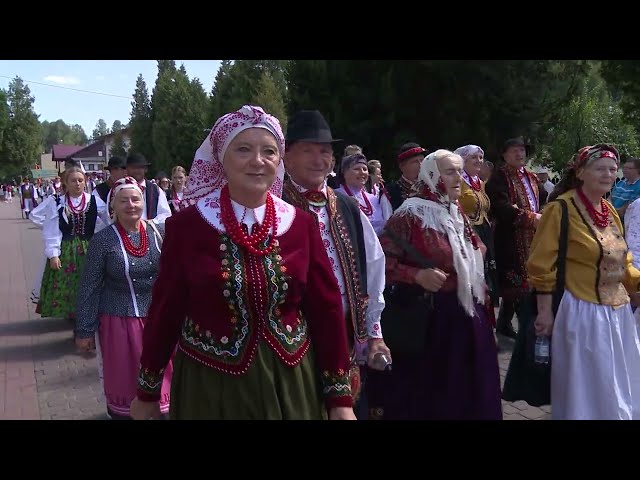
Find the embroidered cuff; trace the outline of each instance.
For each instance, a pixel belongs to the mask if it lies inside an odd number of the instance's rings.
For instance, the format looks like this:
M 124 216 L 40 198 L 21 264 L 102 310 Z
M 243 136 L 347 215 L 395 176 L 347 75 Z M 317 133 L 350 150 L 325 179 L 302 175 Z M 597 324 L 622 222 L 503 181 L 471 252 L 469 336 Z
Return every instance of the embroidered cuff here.
M 144 401 L 156 401 L 160 399 L 161 390 L 164 374 L 164 368 L 157 372 L 150 371 L 148 368 L 141 368 L 139 372 L 137 394 L 138 398 Z
M 327 409 L 343 406 L 352 406 L 352 396 L 350 375 L 348 370 L 339 369 L 336 374 L 325 370 L 322 375 L 323 394 L 325 398 Z
M 379 339 L 383 338 L 383 335 L 380 322 L 379 319 L 368 324 L 368 338 L 366 339 L 372 339 L 376 338 Z

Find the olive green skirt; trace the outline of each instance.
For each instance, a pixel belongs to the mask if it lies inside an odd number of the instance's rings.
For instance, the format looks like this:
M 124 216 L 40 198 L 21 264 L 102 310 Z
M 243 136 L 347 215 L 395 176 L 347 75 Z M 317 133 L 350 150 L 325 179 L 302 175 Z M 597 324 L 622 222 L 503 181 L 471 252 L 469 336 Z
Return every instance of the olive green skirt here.
M 175 356 L 171 392 L 170 419 L 175 420 L 319 420 L 327 418 L 321 392 L 320 379 L 315 364 L 313 353 L 310 349 L 300 363 L 294 367 L 289 367 L 283 364 L 276 354 L 264 341 L 260 341 L 256 355 L 247 372 L 241 375 L 227 374 L 201 364 L 178 350 Z

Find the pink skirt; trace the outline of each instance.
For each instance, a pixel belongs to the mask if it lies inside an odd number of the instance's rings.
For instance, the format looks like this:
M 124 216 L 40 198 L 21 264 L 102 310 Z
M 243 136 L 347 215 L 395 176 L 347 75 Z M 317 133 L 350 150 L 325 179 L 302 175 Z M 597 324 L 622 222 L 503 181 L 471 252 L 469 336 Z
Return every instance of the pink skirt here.
M 129 416 L 131 403 L 136 396 L 137 384 L 143 340 L 143 331 L 146 318 L 130 317 L 120 317 L 103 314 L 100 318 L 98 336 L 100 366 L 107 406 L 109 410 L 118 415 Z M 163 414 L 168 413 L 170 404 L 170 391 L 173 368 L 173 360 L 171 360 L 166 368 L 161 390 L 160 408 Z

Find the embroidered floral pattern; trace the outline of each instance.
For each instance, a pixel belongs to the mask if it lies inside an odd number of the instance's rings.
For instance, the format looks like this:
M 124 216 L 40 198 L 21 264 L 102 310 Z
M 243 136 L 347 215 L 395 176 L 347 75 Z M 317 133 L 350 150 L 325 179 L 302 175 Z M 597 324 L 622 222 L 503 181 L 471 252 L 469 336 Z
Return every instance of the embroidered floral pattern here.
M 266 318 L 268 319 L 270 330 L 274 333 L 280 344 L 288 353 L 293 354 L 297 351 L 307 338 L 307 322 L 298 318 L 295 325 L 284 325 L 281 320 L 281 313 L 278 306 L 284 303 L 290 279 L 285 273 L 287 268 L 282 264 L 282 258 L 279 252 L 279 248 L 276 246 L 272 255 L 268 255 L 263 258 L 264 271 L 266 272 L 269 294 L 269 300 L 267 304 Z
M 343 397 L 352 395 L 351 388 L 350 372 L 340 369 L 336 372 L 330 372 L 325 370 L 322 375 L 323 394 L 327 398 Z
M 286 266 L 283 265 L 277 240 L 273 251 L 268 255 L 259 258 L 246 255 L 226 234 L 220 234 L 221 243 L 219 249 L 221 257 L 221 276 L 223 280 L 222 294 L 226 300 L 231 319 L 232 334 L 218 337 L 211 331 L 203 331 L 190 318 L 185 321 L 182 332 L 183 341 L 199 353 L 230 366 L 241 363 L 246 353 L 252 331 L 260 331 L 266 327 L 282 348 L 289 354 L 297 353 L 307 339 L 307 324 L 299 319 L 295 325 L 284 325 L 281 319 L 280 305 L 285 302 L 290 279 L 286 274 Z
M 203 331 L 190 318 L 183 323 L 182 337 L 185 342 L 201 354 L 212 357 L 227 364 L 235 364 L 240 363 L 247 346 L 250 330 L 250 320 L 251 316 L 249 308 L 245 301 L 248 297 L 246 290 L 247 273 L 244 258 L 239 249 L 227 235 L 222 234 L 220 247 L 222 276 L 224 281 L 222 294 L 227 302 L 230 314 L 233 334 L 231 338 L 224 336 L 217 338 L 209 331 Z
M 345 289 L 349 302 L 354 330 L 356 339 L 361 342 L 368 338 L 365 314 L 368 301 L 368 295 L 361 293 L 360 278 L 356 263 L 356 256 L 347 230 L 342 219 L 341 215 L 337 215 L 337 199 L 335 193 L 328 187 L 328 210 L 331 218 L 330 227 L 334 239 L 340 239 L 339 243 L 341 248 L 337 248 L 337 251 L 345 280 L 349 284 L 349 288 Z
M 139 372 L 138 379 L 138 388 L 141 390 L 150 394 L 159 394 L 161 390 L 164 374 L 164 368 L 157 372 L 151 371 L 147 368 L 141 368 Z

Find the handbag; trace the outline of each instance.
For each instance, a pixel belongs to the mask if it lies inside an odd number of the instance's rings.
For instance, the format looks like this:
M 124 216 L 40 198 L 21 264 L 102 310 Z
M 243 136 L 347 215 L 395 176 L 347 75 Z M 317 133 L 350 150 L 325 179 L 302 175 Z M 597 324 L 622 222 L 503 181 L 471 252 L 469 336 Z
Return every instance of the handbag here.
M 434 297 L 432 293 L 424 290 L 421 286 L 402 282 L 396 282 L 388 285 L 384 290 L 385 306 L 381 318 L 382 335 L 386 344 L 392 352 L 410 355 L 417 355 L 424 351 L 427 333 L 428 321 L 434 307 Z M 389 238 L 398 246 L 415 262 L 424 269 L 434 268 L 434 265 L 417 252 L 417 250 L 406 241 L 386 229 L 383 234 Z

